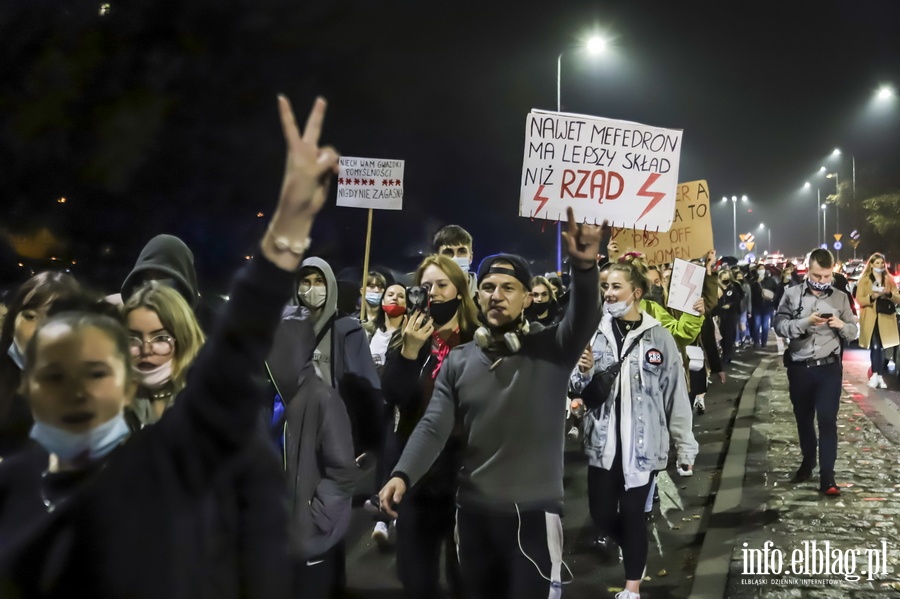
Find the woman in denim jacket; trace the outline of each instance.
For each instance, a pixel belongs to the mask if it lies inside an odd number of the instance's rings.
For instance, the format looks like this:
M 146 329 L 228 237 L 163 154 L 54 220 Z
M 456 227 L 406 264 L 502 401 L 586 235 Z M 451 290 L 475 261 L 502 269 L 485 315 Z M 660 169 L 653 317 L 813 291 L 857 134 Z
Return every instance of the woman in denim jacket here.
M 615 596 L 619 599 L 637 599 L 646 563 L 648 544 L 644 506 L 655 472 L 667 468 L 671 435 L 676 444 L 679 469 L 690 471 L 699 448 L 691 431 L 692 416 L 680 353 L 672 335 L 656 320 L 640 309 L 641 298 L 649 289 L 645 267 L 638 261 L 614 264 L 610 269 L 604 307 L 606 311 L 592 346 L 594 365 L 586 371 L 575 370 L 571 382 L 574 391 L 579 392 L 590 412 L 584 419 L 584 447 L 589 460 L 588 485 L 591 516 L 602 533 L 613 538 L 622 548 L 626 579 L 625 589 Z M 617 364 L 624 352 L 628 352 L 610 391 L 605 397 L 597 374 Z

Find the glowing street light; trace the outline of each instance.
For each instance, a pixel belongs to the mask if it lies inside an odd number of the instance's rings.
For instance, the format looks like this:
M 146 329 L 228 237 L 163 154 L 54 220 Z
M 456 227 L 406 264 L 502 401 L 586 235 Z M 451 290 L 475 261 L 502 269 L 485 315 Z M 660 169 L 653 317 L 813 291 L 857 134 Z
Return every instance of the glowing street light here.
M 587 43 L 587 48 L 589 52 L 593 55 L 599 54 L 605 51 L 606 47 L 606 40 L 599 36 L 592 36 Z
M 880 100 L 886 100 L 894 97 L 894 91 L 892 87 L 888 85 L 882 85 L 876 94 L 876 98 Z

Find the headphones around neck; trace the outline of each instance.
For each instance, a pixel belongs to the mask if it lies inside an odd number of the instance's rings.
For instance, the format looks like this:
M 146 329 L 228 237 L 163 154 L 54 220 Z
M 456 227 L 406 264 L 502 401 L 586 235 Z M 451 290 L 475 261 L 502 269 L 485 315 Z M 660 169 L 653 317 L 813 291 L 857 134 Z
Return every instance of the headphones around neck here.
M 503 342 L 507 349 L 512 353 L 518 353 L 522 348 L 521 338 L 528 334 L 530 330 L 529 322 L 523 318 L 523 323 L 513 331 L 509 331 L 503 334 Z M 494 337 L 489 328 L 485 326 L 481 326 L 474 333 L 473 338 L 477 346 L 484 350 L 490 350 L 494 344 Z

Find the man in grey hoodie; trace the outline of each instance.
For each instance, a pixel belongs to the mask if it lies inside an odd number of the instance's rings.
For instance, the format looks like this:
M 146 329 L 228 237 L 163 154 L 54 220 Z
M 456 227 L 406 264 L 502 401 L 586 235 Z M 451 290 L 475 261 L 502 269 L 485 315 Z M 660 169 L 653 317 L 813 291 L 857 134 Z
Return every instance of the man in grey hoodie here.
M 384 401 L 379 377 L 368 346 L 368 339 L 357 318 L 340 314 L 337 309 L 338 295 L 337 281 L 329 264 L 322 259 L 313 257 L 304 260 L 298 274 L 298 286 L 297 295 L 300 305 L 289 307 L 284 315 L 310 319 L 313 324 L 316 340 L 313 362 L 317 373 L 324 382 L 337 390 L 343 400 L 350 418 L 356 455 L 377 449 L 381 442 L 381 425 Z
M 529 291 L 531 275 L 526 261 L 517 255 L 501 254 L 485 258 L 478 270 L 479 300 L 486 325 L 475 334 L 476 341 L 451 350 L 437 379 L 427 411 L 416 427 L 389 482 L 380 493 L 381 508 L 393 517 L 408 487 L 414 485 L 432 465 L 455 427 L 461 429 L 463 450 L 457 499 L 458 554 L 467 597 L 478 599 L 557 597 L 561 591 L 564 420 L 567 379 L 600 320 L 597 263 L 602 227 L 576 225 L 571 208 L 565 240 L 573 268 L 572 298 L 570 308 L 560 323 L 545 328 L 525 321 L 523 313 L 532 300 Z

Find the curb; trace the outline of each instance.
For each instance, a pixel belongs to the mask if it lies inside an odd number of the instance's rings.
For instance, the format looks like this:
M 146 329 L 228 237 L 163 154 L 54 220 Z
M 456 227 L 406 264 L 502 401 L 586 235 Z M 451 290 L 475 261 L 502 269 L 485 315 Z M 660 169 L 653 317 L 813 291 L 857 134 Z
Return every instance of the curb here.
M 759 383 L 778 356 L 764 358 L 751 375 L 743 389 L 728 446 L 707 528 L 701 548 L 690 594 L 690 599 L 719 599 L 725 596 L 735 537 L 740 518 L 738 511 L 742 500 L 746 463 Z

